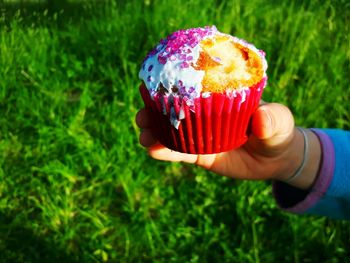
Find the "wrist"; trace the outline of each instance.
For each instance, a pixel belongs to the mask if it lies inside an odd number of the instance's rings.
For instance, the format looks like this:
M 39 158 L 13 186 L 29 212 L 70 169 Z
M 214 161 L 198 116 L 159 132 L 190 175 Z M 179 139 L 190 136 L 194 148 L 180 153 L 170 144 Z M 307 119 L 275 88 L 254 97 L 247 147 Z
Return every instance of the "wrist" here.
M 304 146 L 303 137 L 300 131 L 296 128 L 294 128 L 291 138 L 289 142 L 285 147 L 285 151 L 281 155 L 278 160 L 278 167 L 279 167 L 273 177 L 274 180 L 285 181 L 292 176 L 301 164 L 303 160 L 303 148 Z
M 281 167 L 281 169 L 275 179 L 282 181 L 292 186 L 302 189 L 307 189 L 311 188 L 315 181 L 317 176 L 320 163 L 321 159 L 321 147 L 318 138 L 311 130 L 305 129 L 302 131 L 297 128 L 294 129 L 293 139 L 292 139 L 288 150 L 283 157 Z

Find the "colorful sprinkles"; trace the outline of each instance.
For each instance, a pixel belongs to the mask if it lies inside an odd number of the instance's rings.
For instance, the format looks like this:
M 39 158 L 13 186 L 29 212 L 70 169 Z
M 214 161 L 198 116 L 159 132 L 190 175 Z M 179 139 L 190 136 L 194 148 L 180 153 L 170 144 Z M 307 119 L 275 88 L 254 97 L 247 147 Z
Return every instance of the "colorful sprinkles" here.
M 140 72 L 140 78 L 144 80 L 147 87 L 153 95 L 161 85 L 170 93 L 180 94 L 190 100 L 199 95 L 200 82 L 204 73 L 193 69 L 192 66 L 197 60 L 199 55 L 198 47 L 200 42 L 204 39 L 218 33 L 218 32 L 215 26 L 209 26 L 202 28 L 194 28 L 176 31 L 165 39 L 161 39 L 157 46 L 149 52 L 143 62 L 142 69 Z M 175 76 L 173 80 L 168 83 L 160 78 L 163 71 L 169 75 L 163 78 L 169 78 L 172 73 L 182 77 L 182 79 Z M 188 73 L 184 73 L 186 69 L 190 71 Z M 177 89 L 173 89 L 172 86 L 177 86 Z M 168 67 L 170 70 L 163 70 Z M 199 84 L 195 85 L 194 80 Z M 193 78 L 194 74 L 198 77 Z
M 189 62 L 193 62 L 193 56 L 189 54 L 191 54 L 194 47 L 198 45 L 200 41 L 209 36 L 213 35 L 217 30 L 215 26 L 210 27 L 208 26 L 204 28 L 195 28 L 177 31 L 170 35 L 165 39 L 160 40 L 159 45 L 148 54 L 145 60 L 149 59 L 148 58 L 157 54 L 157 58 L 159 63 L 164 65 L 168 60 L 173 61 L 177 59 L 182 62 L 181 64 L 181 68 L 189 68 Z

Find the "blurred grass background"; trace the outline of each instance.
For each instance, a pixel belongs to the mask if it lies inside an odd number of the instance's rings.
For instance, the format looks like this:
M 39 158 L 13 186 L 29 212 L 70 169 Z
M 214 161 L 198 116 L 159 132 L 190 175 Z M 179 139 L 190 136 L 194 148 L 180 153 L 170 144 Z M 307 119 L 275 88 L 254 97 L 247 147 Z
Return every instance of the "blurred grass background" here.
M 150 159 L 138 142 L 139 131 L 134 121 L 135 114 L 143 105 L 138 92 L 139 81 L 137 76 L 140 64 L 146 54 L 161 38 L 178 29 L 215 24 L 219 30 L 245 39 L 267 52 L 269 82 L 263 100 L 285 103 L 293 110 L 298 125 L 309 127 L 330 127 L 350 129 L 349 79 L 350 67 L 350 4 L 348 0 L 272 1 L 217 0 L 165 1 L 156 0 L 104 1 L 2 1 L 0 8 L 0 262 L 350 262 L 350 223 L 320 217 L 291 215 L 279 210 L 272 198 L 270 182 L 241 182 L 220 177 L 189 165 L 164 163 Z

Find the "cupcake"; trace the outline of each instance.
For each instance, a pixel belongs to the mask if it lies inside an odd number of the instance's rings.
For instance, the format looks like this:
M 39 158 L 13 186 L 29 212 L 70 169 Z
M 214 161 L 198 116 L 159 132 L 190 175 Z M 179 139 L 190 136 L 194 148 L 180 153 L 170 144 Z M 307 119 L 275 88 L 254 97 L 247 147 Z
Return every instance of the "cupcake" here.
M 248 138 L 247 131 L 250 118 L 257 108 L 267 79 L 266 74 L 267 65 L 264 52 L 243 40 L 218 31 L 215 26 L 202 28 L 195 28 L 176 31 L 160 42 L 144 59 L 139 75 L 142 82 L 140 90 L 145 106 L 152 118 L 152 131 L 161 144 L 173 150 L 186 153 L 201 154 L 207 154 L 223 152 L 239 147 L 246 142 Z

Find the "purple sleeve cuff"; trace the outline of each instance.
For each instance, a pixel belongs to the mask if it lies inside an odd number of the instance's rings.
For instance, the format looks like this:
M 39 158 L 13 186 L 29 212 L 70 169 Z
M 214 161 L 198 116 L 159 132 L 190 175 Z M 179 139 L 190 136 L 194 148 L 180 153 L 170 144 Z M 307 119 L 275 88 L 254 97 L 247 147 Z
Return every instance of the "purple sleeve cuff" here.
M 322 131 L 317 129 L 311 129 L 317 136 L 321 144 L 321 149 L 322 153 L 320 167 L 316 179 L 315 183 L 311 189 L 306 191 L 301 189 L 295 188 L 285 183 L 276 181 L 273 184 L 273 193 L 278 204 L 283 210 L 294 213 L 304 213 L 315 205 L 322 197 L 327 191 L 332 181 L 334 172 L 335 162 L 335 153 L 333 144 L 329 136 Z

